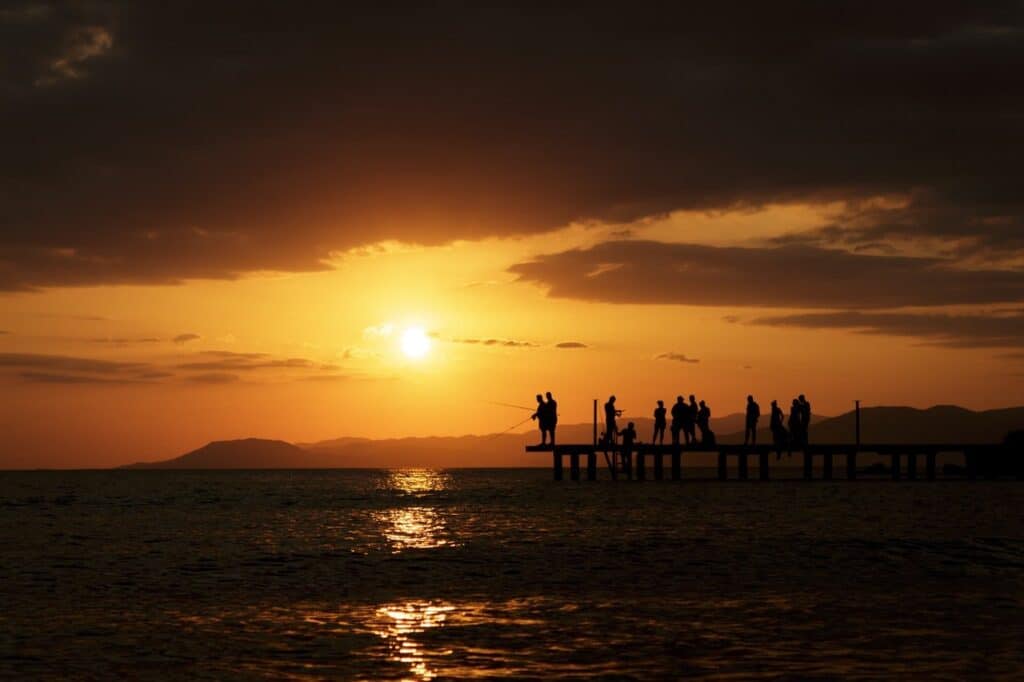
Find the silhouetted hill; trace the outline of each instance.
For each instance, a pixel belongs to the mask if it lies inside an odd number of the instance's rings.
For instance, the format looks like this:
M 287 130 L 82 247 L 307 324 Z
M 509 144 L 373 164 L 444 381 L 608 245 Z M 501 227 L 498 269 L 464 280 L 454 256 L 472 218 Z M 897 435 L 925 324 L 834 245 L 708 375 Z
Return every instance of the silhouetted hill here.
M 251 438 L 239 440 L 214 441 L 198 449 L 173 459 L 156 462 L 131 464 L 125 468 L 167 469 L 236 469 L 297 468 L 326 465 L 304 449 L 283 441 Z
M 376 440 L 346 437 L 298 446 L 278 440 L 251 439 L 215 442 L 176 458 L 160 462 L 132 464 L 128 468 L 171 469 L 448 467 L 501 467 L 550 466 L 550 456 L 545 453 L 524 453 L 523 446 L 539 442 L 538 431 L 523 433 L 472 435 L 449 437 L 416 437 Z M 977 412 L 954 406 L 936 406 L 928 409 L 901 407 L 874 407 L 862 409 L 862 443 L 896 443 L 965 442 L 1000 443 L 1008 432 L 1024 429 L 1024 406 Z M 850 443 L 854 442 L 854 415 L 852 411 L 834 418 L 821 417 L 812 421 L 811 439 L 818 442 Z M 743 414 L 731 414 L 711 422 L 721 442 L 742 442 Z M 592 424 L 565 424 L 558 427 L 559 442 L 591 442 Z M 642 442 L 650 442 L 653 426 L 651 418 L 633 418 Z M 765 428 L 759 432 L 760 442 L 770 442 L 770 436 Z M 768 419 L 766 414 L 760 423 L 766 427 Z

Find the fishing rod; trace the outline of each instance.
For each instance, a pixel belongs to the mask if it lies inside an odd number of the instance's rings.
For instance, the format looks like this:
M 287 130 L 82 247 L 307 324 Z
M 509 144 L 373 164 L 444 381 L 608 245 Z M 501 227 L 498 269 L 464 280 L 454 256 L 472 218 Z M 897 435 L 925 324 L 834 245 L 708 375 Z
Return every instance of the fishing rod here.
M 519 405 L 501 402 L 493 401 L 484 401 L 485 403 L 495 405 L 514 408 L 523 410 L 527 410 L 532 412 L 536 410 L 536 407 L 527 407 Z

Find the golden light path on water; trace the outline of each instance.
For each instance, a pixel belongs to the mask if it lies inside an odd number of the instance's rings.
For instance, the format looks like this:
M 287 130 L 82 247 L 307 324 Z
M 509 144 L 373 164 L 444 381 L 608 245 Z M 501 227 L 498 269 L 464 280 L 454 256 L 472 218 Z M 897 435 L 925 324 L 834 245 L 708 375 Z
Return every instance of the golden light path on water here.
M 457 607 L 445 602 L 409 601 L 381 606 L 376 612 L 374 632 L 386 641 L 389 659 L 410 666 L 410 671 L 416 679 L 428 680 L 437 675 L 428 664 L 428 660 L 451 655 L 451 650 L 427 650 L 416 635 L 429 629 L 442 627 Z M 435 549 L 452 544 L 445 536 L 447 529 L 443 513 L 436 508 L 428 506 L 389 509 L 375 516 L 394 554 L 410 549 Z M 402 494 L 413 496 L 424 495 L 444 490 L 449 482 L 449 476 L 443 472 L 428 470 L 393 470 L 388 473 L 386 486 Z

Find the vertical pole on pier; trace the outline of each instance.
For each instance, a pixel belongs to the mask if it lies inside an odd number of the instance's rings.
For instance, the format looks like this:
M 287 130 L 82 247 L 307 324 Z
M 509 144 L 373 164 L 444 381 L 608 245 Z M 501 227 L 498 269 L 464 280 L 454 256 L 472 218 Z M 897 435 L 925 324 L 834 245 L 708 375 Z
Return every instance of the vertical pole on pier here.
M 645 465 L 646 455 L 645 447 L 641 446 L 636 449 L 636 468 L 638 480 L 645 480 L 646 476 L 646 469 Z
M 812 480 L 813 476 L 813 454 L 805 449 L 804 454 L 803 477 L 806 480 Z
M 856 459 L 857 455 L 857 451 L 851 451 L 846 453 L 847 480 L 855 480 L 857 476 Z
M 598 442 L 598 400 L 594 398 L 593 403 L 593 447 L 596 449 Z
M 573 451 L 570 455 L 570 470 L 571 480 L 576 481 L 580 481 L 580 456 L 579 452 Z
M 679 445 L 675 445 L 673 449 L 671 457 L 672 480 L 681 480 L 681 448 Z
M 738 478 L 741 480 L 748 480 L 748 457 L 745 451 L 744 453 L 739 454 L 738 471 Z
M 855 444 L 859 447 L 861 443 L 860 432 L 861 434 L 860 425 L 860 400 L 855 400 Z
M 727 456 L 725 452 L 719 450 L 718 457 L 718 476 L 719 480 L 727 480 Z
M 597 478 L 597 455 L 596 450 L 593 449 L 587 452 L 587 479 L 594 482 Z
M 833 477 L 833 455 L 830 451 L 823 454 L 823 478 L 830 481 Z
M 662 481 L 664 476 L 663 467 L 663 454 L 660 449 L 653 453 L 654 461 L 654 474 L 655 480 Z
M 563 480 L 563 469 L 562 456 L 560 452 L 554 449 L 552 454 L 553 458 L 553 474 L 555 482 Z
M 900 454 L 896 453 L 891 456 L 891 476 L 893 480 L 899 480 L 901 476 L 900 469 L 901 462 L 900 458 Z
M 926 476 L 927 480 L 935 480 L 936 476 L 936 452 L 930 452 L 926 454 Z
M 908 453 L 907 458 L 907 478 L 910 480 L 916 480 L 917 476 L 917 453 Z

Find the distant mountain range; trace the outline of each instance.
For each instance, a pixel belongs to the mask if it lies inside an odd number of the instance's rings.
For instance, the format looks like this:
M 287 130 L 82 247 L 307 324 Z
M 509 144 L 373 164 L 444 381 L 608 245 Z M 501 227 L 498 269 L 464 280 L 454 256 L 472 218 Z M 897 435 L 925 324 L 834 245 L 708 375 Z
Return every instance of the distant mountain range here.
M 170 460 L 132 464 L 127 468 L 167 469 L 352 468 L 407 467 L 504 467 L 549 466 L 549 458 L 542 454 L 525 454 L 524 445 L 536 443 L 538 438 L 535 432 L 525 433 L 386 439 L 344 438 L 305 444 L 293 444 L 277 440 L 251 439 L 212 442 L 196 450 Z M 1001 442 L 1009 431 L 1024 429 L 1024 406 L 978 412 L 955 406 L 936 406 L 924 410 L 906 407 L 870 407 L 861 410 L 861 442 L 866 443 L 992 443 Z M 812 442 L 853 443 L 855 438 L 855 417 L 852 411 L 833 418 L 813 418 L 810 431 Z M 743 414 L 731 414 L 712 421 L 711 425 L 721 442 L 742 442 Z M 568 424 L 558 426 L 559 442 L 591 442 L 592 424 Z M 649 442 L 653 428 L 651 418 L 633 418 L 641 440 Z M 759 439 L 767 443 L 770 437 L 766 428 L 759 430 Z M 760 424 L 767 427 L 766 414 Z

